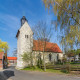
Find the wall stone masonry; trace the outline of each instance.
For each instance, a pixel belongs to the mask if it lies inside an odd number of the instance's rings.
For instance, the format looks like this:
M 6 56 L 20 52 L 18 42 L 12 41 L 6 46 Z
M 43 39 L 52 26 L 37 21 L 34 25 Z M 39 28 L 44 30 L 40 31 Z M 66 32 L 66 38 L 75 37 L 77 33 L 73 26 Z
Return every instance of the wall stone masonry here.
M 39 54 L 39 52 L 37 52 L 37 50 L 34 50 L 32 48 L 34 43 L 34 40 L 33 40 L 33 33 L 26 19 L 24 19 L 25 17 L 22 18 L 21 21 L 22 21 L 21 23 L 22 23 L 21 28 L 18 31 L 16 36 L 17 37 L 17 66 L 16 67 L 17 69 L 21 69 L 27 66 L 29 63 L 26 64 L 23 62 L 21 55 L 23 55 L 24 54 L 24 52 L 32 52 L 32 50 L 33 50 L 33 53 L 31 53 L 34 54 L 36 59 L 33 59 L 33 65 L 36 65 L 36 63 L 37 61 L 36 60 L 37 59 L 37 56 Z M 54 51 L 53 52 L 51 52 L 50 51 L 48 52 L 47 50 L 45 54 L 46 54 L 46 63 L 49 62 L 49 54 L 52 54 L 52 59 L 51 59 L 52 61 L 57 61 L 57 57 L 59 53 L 59 56 L 60 56 L 60 53 L 62 55 L 62 52 L 56 43 L 56 44 L 57 47 L 55 48 L 55 51 L 58 50 L 57 52 L 54 52 Z M 54 43 L 48 43 L 49 45 L 48 46 L 49 46 Z M 53 48 L 50 48 L 50 50 Z M 54 46 L 52 46 L 54 48 Z M 38 47 L 38 46 L 37 46 Z M 35 52 L 36 51 L 36 52 Z M 42 52 L 41 53 L 42 53 Z M 42 57 L 42 56 L 41 57 Z
M 23 68 L 25 65 L 22 60 L 21 54 L 22 55 L 23 55 L 25 51 L 26 52 L 31 52 L 32 51 L 31 47 L 33 46 L 33 33 L 30 27 L 27 22 L 26 20 L 24 24 L 23 24 L 19 30 L 20 32 L 17 38 L 17 68 Z

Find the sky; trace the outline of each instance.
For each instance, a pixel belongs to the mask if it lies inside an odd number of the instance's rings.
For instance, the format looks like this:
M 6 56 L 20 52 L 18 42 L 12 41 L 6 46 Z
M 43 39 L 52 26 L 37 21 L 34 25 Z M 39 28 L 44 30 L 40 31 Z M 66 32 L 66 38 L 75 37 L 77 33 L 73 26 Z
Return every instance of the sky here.
M 16 47 L 17 49 L 17 42 L 16 35 L 18 30 L 21 26 L 21 22 L 20 21 L 22 17 L 22 16 L 26 16 L 27 21 L 28 19 L 28 24 L 29 24 L 31 28 L 35 26 L 38 22 L 42 20 L 43 21 L 44 21 L 49 25 L 50 25 L 52 20 L 56 20 L 57 18 L 52 11 L 48 12 L 48 9 L 46 9 L 42 1 L 43 0 L 0 0 L 0 39 L 3 41 L 8 42 L 9 46 L 8 56 L 13 56 L 13 52 L 15 49 Z M 58 44 L 61 49 L 61 47 L 59 41 L 59 39 L 57 37 L 57 33 L 54 29 L 53 31 L 53 35 L 51 39 L 51 42 L 56 43 Z M 53 26 L 54 28 L 54 25 Z

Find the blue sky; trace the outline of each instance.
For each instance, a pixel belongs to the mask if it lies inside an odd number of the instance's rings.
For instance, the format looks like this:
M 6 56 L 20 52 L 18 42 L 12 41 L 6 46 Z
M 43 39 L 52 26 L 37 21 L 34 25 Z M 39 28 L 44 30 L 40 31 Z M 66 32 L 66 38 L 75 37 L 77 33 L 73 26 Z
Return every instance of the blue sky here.
M 13 52 L 16 47 L 17 49 L 17 42 L 16 35 L 17 31 L 20 27 L 21 26 L 20 19 L 23 17 L 21 16 L 26 16 L 27 19 L 30 26 L 33 27 L 36 23 L 37 25 L 37 22 L 41 20 L 46 21 L 47 24 L 50 24 L 51 22 L 51 20 L 56 20 L 56 17 L 52 11 L 48 13 L 48 11 L 45 7 L 42 1 L 43 0 L 0 0 L 0 38 L 3 42 L 4 41 L 8 42 L 10 48 L 8 54 L 8 56 L 12 56 L 12 52 Z M 57 43 L 60 47 L 59 40 L 59 38 L 57 41 L 57 31 L 56 33 L 54 29 L 53 33 L 53 37 L 52 35 L 51 42 Z

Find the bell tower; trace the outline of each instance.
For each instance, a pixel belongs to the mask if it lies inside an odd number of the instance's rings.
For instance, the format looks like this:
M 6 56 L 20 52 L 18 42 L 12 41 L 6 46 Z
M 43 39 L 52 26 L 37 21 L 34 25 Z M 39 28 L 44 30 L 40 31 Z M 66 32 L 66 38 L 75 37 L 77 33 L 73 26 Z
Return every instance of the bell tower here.
M 17 68 L 21 69 L 27 66 L 28 66 L 29 63 L 25 63 L 22 59 L 22 58 L 21 54 L 22 55 L 25 53 L 32 52 L 33 42 L 33 33 L 31 27 L 29 25 L 25 16 L 24 15 L 21 19 L 21 26 L 17 33 L 16 38 L 17 36 Z

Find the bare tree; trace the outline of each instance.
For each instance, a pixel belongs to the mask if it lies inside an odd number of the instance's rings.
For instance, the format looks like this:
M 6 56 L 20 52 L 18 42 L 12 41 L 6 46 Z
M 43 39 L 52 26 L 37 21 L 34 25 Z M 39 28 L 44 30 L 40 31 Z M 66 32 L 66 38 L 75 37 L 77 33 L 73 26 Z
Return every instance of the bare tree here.
M 31 50 L 30 55 L 31 61 L 30 59 L 31 65 L 32 68 L 33 64 L 33 53 L 32 55 L 33 52 L 32 47 L 33 49 L 32 45 L 33 47 L 32 43 L 33 45 L 33 40 L 31 39 L 32 37 L 31 36 L 33 35 L 30 35 L 30 48 Z
M 14 48 L 13 55 L 15 57 L 17 57 L 17 50 L 18 49 Z
M 42 53 L 43 51 L 43 59 L 44 71 L 46 71 L 45 58 L 45 54 L 46 42 L 49 42 L 51 38 L 52 34 L 52 29 L 49 25 L 49 28 L 46 23 L 47 22 L 39 21 L 37 24 L 37 26 L 36 24 L 33 30 L 34 34 L 34 39 L 38 40 L 39 43 L 41 41 L 43 49 Z M 40 49 L 40 43 L 38 45 L 39 47 L 37 48 Z M 40 51 L 41 50 L 39 50 L 39 51 Z

